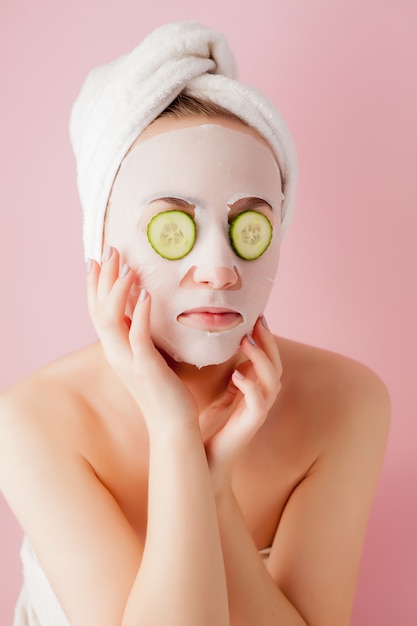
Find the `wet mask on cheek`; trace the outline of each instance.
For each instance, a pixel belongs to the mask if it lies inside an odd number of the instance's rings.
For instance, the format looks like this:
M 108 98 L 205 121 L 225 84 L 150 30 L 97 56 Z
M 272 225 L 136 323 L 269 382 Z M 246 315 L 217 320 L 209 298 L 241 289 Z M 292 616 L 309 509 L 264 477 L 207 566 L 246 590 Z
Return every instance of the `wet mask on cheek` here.
M 107 241 L 119 249 L 123 257 L 138 274 L 140 286 L 146 288 L 152 296 L 151 330 L 154 343 L 176 360 L 193 364 L 199 367 L 225 362 L 235 354 L 244 335 L 251 332 L 256 321 L 265 308 L 278 265 L 280 232 L 281 184 L 279 169 L 270 150 L 257 139 L 245 132 L 214 124 L 187 127 L 162 133 L 135 145 L 123 162 L 113 188 L 107 227 Z M 168 211 L 181 211 L 192 217 L 193 223 L 184 218 L 191 226 L 190 237 L 195 229 L 195 241 L 183 258 L 170 260 L 159 254 L 157 242 L 148 239 L 148 225 L 163 213 L 162 222 L 171 217 Z M 263 254 L 253 260 L 244 260 L 233 248 L 230 236 L 230 223 L 238 230 L 246 229 L 245 218 L 259 215 L 260 222 L 265 223 L 264 216 L 274 224 L 272 237 Z M 243 218 L 234 219 L 246 211 L 254 211 Z M 249 219 L 249 230 L 254 226 Z

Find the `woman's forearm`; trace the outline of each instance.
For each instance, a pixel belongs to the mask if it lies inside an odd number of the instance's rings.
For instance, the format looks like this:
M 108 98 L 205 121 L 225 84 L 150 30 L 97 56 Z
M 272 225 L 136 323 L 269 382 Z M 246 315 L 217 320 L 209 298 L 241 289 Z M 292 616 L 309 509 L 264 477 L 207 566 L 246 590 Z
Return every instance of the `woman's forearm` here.
M 126 608 L 123 626 L 154 626 L 160 624 L 166 626 L 229 626 L 229 620 L 226 581 L 214 495 L 205 452 L 198 426 L 185 425 L 160 433 L 150 434 L 150 458 L 147 535 L 142 562 Z
M 264 564 L 251 537 L 240 509 L 231 488 L 217 495 L 217 507 L 229 598 L 230 626 L 290 626 L 307 626 L 305 621 L 294 607 L 276 585 Z

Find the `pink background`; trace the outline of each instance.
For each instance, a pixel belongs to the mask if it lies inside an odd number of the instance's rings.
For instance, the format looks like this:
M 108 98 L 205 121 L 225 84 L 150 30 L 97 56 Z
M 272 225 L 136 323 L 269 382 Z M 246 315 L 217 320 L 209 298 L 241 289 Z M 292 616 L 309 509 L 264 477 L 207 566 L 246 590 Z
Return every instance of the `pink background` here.
M 1 261 L 0 390 L 54 358 L 95 339 L 86 311 L 80 209 L 75 185 L 74 164 L 67 133 L 68 112 L 88 69 L 134 47 L 145 34 L 164 21 L 196 19 L 225 32 L 238 58 L 242 79 L 263 89 L 281 108 L 297 141 L 301 173 L 297 211 L 283 250 L 279 280 L 267 311 L 270 326 L 281 334 L 347 354 L 371 366 L 386 382 L 392 395 L 393 417 L 389 446 L 367 536 L 352 623 L 356 626 L 417 625 L 417 464 L 416 459 L 417 255 L 416 251 L 417 111 L 416 75 L 417 59 L 417 3 L 413 0 L 213 0 L 204 3 L 193 0 L 116 0 L 2 0 L 0 11 L 0 117 L 1 133 L 0 238 Z M 18 551 L 22 533 L 0 497 L 0 626 L 11 625 L 12 610 L 21 581 Z

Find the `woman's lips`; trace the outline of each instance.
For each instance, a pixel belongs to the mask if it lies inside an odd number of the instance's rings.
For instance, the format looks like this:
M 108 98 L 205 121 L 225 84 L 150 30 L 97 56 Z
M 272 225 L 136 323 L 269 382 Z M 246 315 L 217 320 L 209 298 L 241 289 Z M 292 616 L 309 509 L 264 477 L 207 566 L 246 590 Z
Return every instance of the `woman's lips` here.
M 190 328 L 212 332 L 219 332 L 233 328 L 243 322 L 243 318 L 241 314 L 233 310 L 215 307 L 199 308 L 188 310 L 184 312 L 177 317 L 177 321 L 183 325 Z

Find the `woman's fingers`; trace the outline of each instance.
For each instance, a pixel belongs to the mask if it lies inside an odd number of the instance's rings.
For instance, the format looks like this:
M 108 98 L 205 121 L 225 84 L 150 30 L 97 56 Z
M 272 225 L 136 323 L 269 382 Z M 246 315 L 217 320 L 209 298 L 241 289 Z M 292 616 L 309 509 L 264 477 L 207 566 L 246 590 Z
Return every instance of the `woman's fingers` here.
M 278 350 L 274 353 L 273 347 L 270 344 L 267 351 L 265 347 L 266 338 L 264 338 L 261 345 L 254 343 L 252 339 L 245 337 L 241 344 L 242 350 L 251 362 L 252 370 L 247 377 L 256 383 L 260 388 L 267 403 L 270 409 L 280 389 L 280 380 L 282 371 L 281 362 L 279 358 Z M 260 335 L 259 330 L 255 335 L 259 341 Z M 269 342 L 274 341 L 271 335 L 271 339 L 267 338 Z
M 106 245 L 102 258 L 100 275 L 97 287 L 97 297 L 99 302 L 103 302 L 108 296 L 118 276 L 120 259 L 118 251 L 114 248 Z
M 150 316 L 151 298 L 146 289 L 141 289 L 132 317 L 131 325 L 129 333 L 129 338 L 133 353 L 136 357 L 142 359 L 149 355 L 149 351 L 156 352 L 154 345 L 151 338 L 150 327 Z
M 97 285 L 100 271 L 100 267 L 98 263 L 93 259 L 89 259 L 87 263 L 87 299 L 88 309 L 91 317 L 94 318 L 95 314 Z
M 214 479 L 219 478 L 222 483 L 224 472 L 230 476 L 229 470 L 233 465 L 238 456 L 262 425 L 268 412 L 267 404 L 261 389 L 256 381 L 236 370 L 233 374 L 232 381 L 239 394 L 235 396 L 235 401 L 231 407 L 231 413 L 223 427 L 208 440 L 206 447 L 210 467 Z
M 118 251 L 110 248 L 105 254 L 101 266 L 96 261 L 92 261 L 87 280 L 87 294 L 89 311 L 98 335 L 109 360 L 114 361 L 116 357 L 120 358 L 129 349 L 129 325 L 126 321 L 126 308 L 130 291 L 135 280 L 134 272 L 126 265 L 120 266 L 120 259 Z
M 247 358 L 232 375 L 232 383 L 237 393 L 225 397 L 225 401 L 229 398 L 230 406 L 223 407 L 227 418 L 224 424 L 207 442 L 208 458 L 214 479 L 222 481 L 223 472 L 229 475 L 228 470 L 233 464 L 240 452 L 249 442 L 265 421 L 269 411 L 275 400 L 280 389 L 280 381 L 282 370 L 281 362 L 275 340 L 267 328 L 258 320 L 252 335 L 244 338 L 241 343 L 241 348 Z M 223 409 L 221 405 L 212 408 Z
M 254 327 L 253 336 L 257 344 L 261 347 L 272 363 L 276 371 L 281 377 L 282 373 L 282 365 L 275 337 L 272 334 L 269 330 L 264 316 L 261 316 L 258 320 Z
M 255 424 L 265 417 L 269 407 L 267 405 L 267 399 L 265 398 L 261 388 L 256 381 L 247 376 L 243 376 L 237 369 L 233 375 L 233 384 L 237 387 L 244 397 L 245 405 L 244 413 L 250 418 L 249 421 Z

